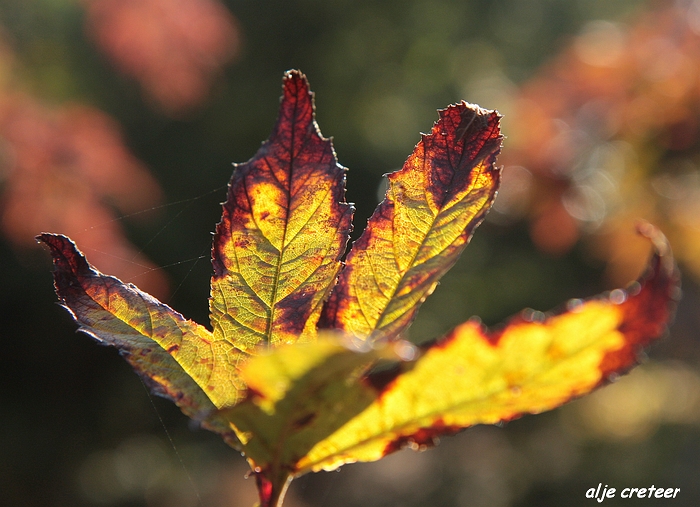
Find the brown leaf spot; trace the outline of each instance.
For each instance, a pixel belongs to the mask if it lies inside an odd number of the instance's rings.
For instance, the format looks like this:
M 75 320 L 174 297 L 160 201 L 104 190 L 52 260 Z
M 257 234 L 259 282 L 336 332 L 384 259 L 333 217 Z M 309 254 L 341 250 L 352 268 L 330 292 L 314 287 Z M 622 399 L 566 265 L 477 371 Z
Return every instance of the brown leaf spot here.
M 303 416 L 292 422 L 292 426 L 293 430 L 298 432 L 303 429 L 307 426 L 316 418 L 317 414 L 313 413 L 308 413 Z
M 292 293 L 277 304 L 276 308 L 280 312 L 276 319 L 276 328 L 285 332 L 296 334 L 300 334 L 303 330 L 307 320 L 313 308 L 310 304 L 316 294 L 310 291 L 298 291 Z
M 373 371 L 367 374 L 363 379 L 364 383 L 370 386 L 380 394 L 386 391 L 394 381 L 403 371 L 401 363 L 395 363 L 388 367 Z
M 435 447 L 439 442 L 439 437 L 445 435 L 453 435 L 465 428 L 459 426 L 445 425 L 442 419 L 437 419 L 432 426 L 426 428 L 422 428 L 410 435 L 403 435 L 388 443 L 384 450 L 385 455 L 389 454 L 407 447 L 413 450 L 424 450 L 429 447 Z

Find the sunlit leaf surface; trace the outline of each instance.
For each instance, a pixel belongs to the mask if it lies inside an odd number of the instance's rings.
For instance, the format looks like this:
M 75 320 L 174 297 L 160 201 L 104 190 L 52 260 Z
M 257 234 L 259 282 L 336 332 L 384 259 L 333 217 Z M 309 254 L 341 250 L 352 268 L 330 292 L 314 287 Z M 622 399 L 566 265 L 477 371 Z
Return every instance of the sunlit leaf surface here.
M 424 135 L 400 171 L 388 175 L 389 185 L 386 196 L 375 211 L 361 237 L 353 244 L 337 286 L 324 311 L 322 326 L 346 330 L 359 337 L 396 337 L 410 324 L 423 300 L 431 293 L 440 277 L 454 264 L 490 208 L 500 179 L 500 170 L 493 165 L 501 146 L 498 114 L 463 102 L 440 111 L 440 118 L 429 135 Z
M 348 238 L 353 208 L 345 202 L 345 171 L 338 164 L 330 141 L 321 137 L 314 119 L 314 106 L 306 78 L 293 71 L 284 77 L 284 91 L 278 119 L 272 135 L 249 162 L 235 167 L 221 221 L 217 226 L 213 251 L 214 276 L 212 280 L 211 317 L 214 334 L 251 353 L 260 343 L 274 345 L 314 339 L 322 304 L 336 278 Z
M 353 210 L 345 201 L 345 170 L 337 162 L 330 141 L 321 137 L 315 122 L 313 100 L 305 76 L 293 70 L 285 75 L 279 116 L 271 136 L 250 161 L 235 168 L 212 250 L 213 275 L 210 300 L 212 331 L 187 319 L 139 289 L 95 270 L 67 237 L 50 233 L 38 236 L 51 250 L 57 294 L 85 333 L 118 349 L 156 394 L 172 399 L 188 416 L 223 436 L 230 445 L 242 447 L 255 474 L 262 507 L 279 507 L 291 478 L 306 472 L 336 468 L 346 462 L 376 460 L 404 446 L 418 448 L 435 443 L 436 438 L 475 424 L 492 423 L 549 410 L 586 393 L 633 366 L 639 350 L 664 332 L 678 295 L 678 276 L 664 235 L 646 223 L 639 229 L 656 247 L 648 273 L 626 290 L 619 289 L 592 300 L 570 302 L 563 312 L 548 315 L 528 310 L 495 331 L 485 330 L 473 320 L 419 350 L 399 338 L 441 276 L 453 265 L 493 202 L 501 175 L 494 162 L 501 145 L 498 114 L 463 102 L 440 111 L 440 119 L 421 140 L 401 170 L 389 176 L 389 190 L 341 268 Z
M 665 240 L 655 229 L 646 226 L 644 233 L 651 236 L 657 248 L 647 274 L 627 290 L 618 289 L 587 301 L 573 300 L 565 311 L 547 316 L 538 312 L 526 311 L 496 331 L 486 331 L 476 322 L 466 322 L 424 349 L 418 361 L 402 363 L 395 369 L 355 379 L 352 361 L 341 356 L 357 356 L 355 352 L 336 348 L 333 363 L 322 357 L 333 347 L 326 343 L 309 346 L 305 353 L 308 360 L 293 370 L 286 363 L 293 363 L 290 352 L 282 350 L 266 358 L 250 362 L 243 373 L 249 386 L 266 384 L 266 393 L 261 396 L 256 393 L 228 414 L 241 434 L 257 427 L 276 425 L 287 430 L 277 432 L 274 444 L 260 447 L 258 442 L 245 447 L 250 459 L 263 470 L 274 468 L 277 475 L 284 469 L 292 476 L 311 470 L 332 469 L 348 462 L 376 460 L 405 446 L 416 448 L 434 444 L 439 436 L 452 433 L 476 424 L 490 424 L 552 409 L 605 383 L 611 376 L 624 372 L 636 364 L 638 351 L 663 333 L 678 298 L 678 277 Z M 309 378 L 317 379 L 327 376 L 343 385 L 343 417 L 354 411 L 357 415 L 329 435 L 328 429 L 337 419 L 337 412 L 322 390 L 304 389 Z M 312 417 L 303 417 L 304 412 L 311 406 L 319 407 Z M 344 364 L 350 365 L 344 371 L 331 368 Z M 299 452 L 306 446 L 311 446 L 306 453 Z
M 125 284 L 113 277 L 102 274 L 91 266 L 68 238 L 60 235 L 43 234 L 38 238 L 49 246 L 54 260 L 54 278 L 56 290 L 62 305 L 69 310 L 83 331 L 102 343 L 116 347 L 155 394 L 168 398 L 177 404 L 185 414 L 233 442 L 230 429 L 218 422 L 215 412 L 217 401 L 227 396 L 219 393 L 236 392 L 243 387 L 225 368 L 229 362 L 222 359 L 236 356 L 237 352 L 232 345 L 222 340 L 215 341 L 211 333 L 203 327 L 185 318 L 174 310 L 130 284 Z
M 185 376 L 205 393 L 206 402 L 218 408 L 234 404 L 239 400 L 244 385 L 238 378 L 238 366 L 260 345 L 272 345 L 314 339 L 322 303 L 336 278 L 349 233 L 353 208 L 344 199 L 344 169 L 337 164 L 330 141 L 321 137 L 313 117 L 313 101 L 305 77 L 296 71 L 285 76 L 279 117 L 271 137 L 249 162 L 236 167 L 214 240 L 211 308 L 213 332 L 184 318 L 165 305 L 134 287 L 95 271 L 67 238 L 44 234 L 39 238 L 51 247 L 56 269 L 56 287 L 64 305 L 71 310 L 82 329 L 105 343 L 117 346 L 144 378 L 157 379 L 158 392 L 180 401 L 186 414 L 194 415 L 183 407 L 190 404 L 190 394 L 182 395 L 179 388 L 171 397 L 168 376 L 159 369 L 179 366 L 175 377 Z
M 377 392 L 370 387 L 365 390 L 363 376 L 378 359 L 398 359 L 396 351 L 388 347 L 359 350 L 337 336 L 326 335 L 316 342 L 283 347 L 270 354 L 257 357 L 248 362 L 242 371 L 242 377 L 248 386 L 248 395 L 245 401 L 220 414 L 231 421 L 238 437 L 244 444 L 245 452 L 257 474 L 272 482 L 276 491 L 292 477 L 289 466 L 307 454 L 320 440 L 334 433 L 374 401 Z

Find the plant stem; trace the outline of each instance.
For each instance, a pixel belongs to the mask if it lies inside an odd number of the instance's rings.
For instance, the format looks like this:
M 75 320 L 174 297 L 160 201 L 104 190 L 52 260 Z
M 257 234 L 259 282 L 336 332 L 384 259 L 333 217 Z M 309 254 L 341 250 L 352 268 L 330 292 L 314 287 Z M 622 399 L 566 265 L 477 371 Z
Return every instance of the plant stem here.
M 284 474 L 280 474 L 279 476 L 273 477 L 272 481 L 268 478 L 264 471 L 254 472 L 258 489 L 260 501 L 259 507 L 282 507 L 283 501 L 288 487 L 292 480 L 292 476 Z

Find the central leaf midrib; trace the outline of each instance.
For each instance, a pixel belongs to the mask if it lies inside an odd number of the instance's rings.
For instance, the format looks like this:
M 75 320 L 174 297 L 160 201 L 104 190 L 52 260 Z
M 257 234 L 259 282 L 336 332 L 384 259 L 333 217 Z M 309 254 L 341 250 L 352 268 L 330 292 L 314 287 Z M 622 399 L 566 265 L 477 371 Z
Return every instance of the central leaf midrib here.
M 282 261 L 285 249 L 286 237 L 288 229 L 291 206 L 291 193 L 293 170 L 295 154 L 294 152 L 296 125 L 294 124 L 290 130 L 290 158 L 288 166 L 288 175 L 287 184 L 288 188 L 285 189 L 287 199 L 283 233 L 273 280 L 272 295 L 271 293 L 269 316 L 264 339 L 269 347 L 271 343 L 274 317 L 274 312 L 278 290 L 279 281 L 281 274 Z M 298 98 L 294 104 L 292 115 L 295 123 L 298 103 Z
M 408 264 L 408 268 L 403 272 L 399 281 L 393 289 L 390 298 L 377 319 L 372 332 L 381 329 L 383 319 L 385 318 L 387 311 L 397 294 L 399 289 L 404 283 L 406 276 L 414 265 L 419 254 L 426 245 L 428 237 L 430 236 L 434 229 L 435 224 L 445 207 L 446 197 L 443 197 L 443 202 L 441 202 L 438 212 L 434 215 L 429 227 L 419 246 L 415 251 L 413 256 Z M 454 179 L 456 170 L 451 163 L 452 175 L 450 181 L 450 186 Z M 476 178 L 473 178 L 470 184 L 470 188 L 475 184 Z M 449 147 L 445 146 L 448 153 L 448 161 L 449 159 Z M 423 141 L 424 147 L 426 143 Z M 424 167 L 426 163 L 424 159 Z

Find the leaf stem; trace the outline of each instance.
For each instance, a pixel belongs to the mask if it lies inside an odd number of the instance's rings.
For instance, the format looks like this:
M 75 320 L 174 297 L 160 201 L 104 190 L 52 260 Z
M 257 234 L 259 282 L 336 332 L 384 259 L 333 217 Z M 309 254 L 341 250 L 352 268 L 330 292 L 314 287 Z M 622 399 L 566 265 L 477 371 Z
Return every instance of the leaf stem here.
M 270 480 L 266 472 L 263 470 L 254 472 L 260 500 L 259 507 L 282 507 L 283 501 L 289 485 L 292 480 L 292 476 L 285 474 L 278 474 Z

